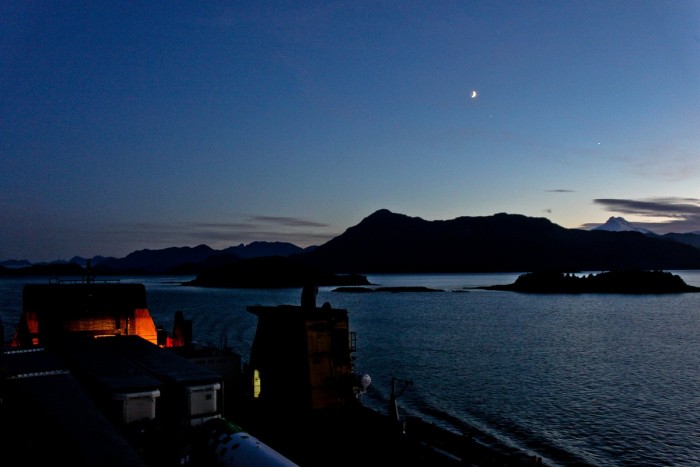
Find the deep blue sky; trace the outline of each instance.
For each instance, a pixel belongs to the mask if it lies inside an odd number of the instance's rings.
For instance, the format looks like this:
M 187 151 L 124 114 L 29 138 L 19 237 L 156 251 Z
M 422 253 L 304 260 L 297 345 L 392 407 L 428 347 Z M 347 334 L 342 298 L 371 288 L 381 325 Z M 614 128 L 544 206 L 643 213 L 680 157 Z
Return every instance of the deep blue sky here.
M 617 215 L 659 231 L 700 231 L 700 1 L 551 1 L 241 2 L 172 1 L 160 2 L 5 1 L 0 6 L 0 258 L 39 261 L 101 254 L 121 257 L 137 249 L 206 244 L 216 249 L 257 240 L 288 241 L 301 246 L 322 244 L 380 208 L 432 220 L 506 212 L 546 218 L 564 227 L 579 228 Z

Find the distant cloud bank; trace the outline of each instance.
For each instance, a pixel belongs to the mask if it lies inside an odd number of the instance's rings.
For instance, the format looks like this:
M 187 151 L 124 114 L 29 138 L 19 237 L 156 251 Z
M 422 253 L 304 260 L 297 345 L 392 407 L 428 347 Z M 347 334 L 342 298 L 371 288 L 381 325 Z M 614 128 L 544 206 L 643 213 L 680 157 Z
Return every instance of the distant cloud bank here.
M 631 199 L 611 199 L 607 198 L 593 199 L 594 203 L 603 206 L 605 210 L 623 215 L 666 220 L 634 221 L 634 224 L 651 230 L 659 234 L 695 232 L 700 231 L 700 199 L 692 198 L 665 197 L 663 198 Z M 582 225 L 583 228 L 592 228 L 600 224 L 591 224 Z

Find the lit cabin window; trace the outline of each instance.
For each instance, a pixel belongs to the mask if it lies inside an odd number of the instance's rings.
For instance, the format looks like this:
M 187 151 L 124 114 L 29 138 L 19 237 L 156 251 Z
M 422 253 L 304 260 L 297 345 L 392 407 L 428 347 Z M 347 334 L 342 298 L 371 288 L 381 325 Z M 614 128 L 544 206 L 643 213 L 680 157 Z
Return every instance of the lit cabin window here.
M 259 371 L 256 369 L 253 374 L 253 394 L 254 398 L 258 398 L 260 394 L 261 388 L 261 384 Z

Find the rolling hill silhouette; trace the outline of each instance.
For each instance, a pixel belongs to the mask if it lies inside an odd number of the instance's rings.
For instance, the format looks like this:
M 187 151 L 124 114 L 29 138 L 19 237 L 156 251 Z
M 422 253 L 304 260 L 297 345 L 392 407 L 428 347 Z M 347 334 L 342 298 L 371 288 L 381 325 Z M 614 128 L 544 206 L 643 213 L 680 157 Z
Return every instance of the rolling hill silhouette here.
M 546 219 L 501 213 L 485 217 L 461 217 L 450 220 L 427 221 L 382 209 L 375 212 L 339 236 L 303 255 L 305 260 L 317 267 L 345 273 L 500 272 L 518 272 L 540 270 L 577 271 L 631 269 L 700 269 L 700 250 L 689 245 L 635 232 L 590 231 L 564 228 Z
M 222 272 L 228 267 L 235 268 L 239 276 L 246 264 L 254 264 L 259 275 L 259 263 L 245 260 L 272 256 L 289 258 L 323 273 L 345 274 L 392 273 L 524 272 L 542 270 L 569 271 L 597 271 L 631 269 L 664 270 L 700 269 L 700 251 L 695 234 L 651 235 L 633 231 L 621 231 L 566 229 L 546 219 L 503 213 L 481 217 L 460 217 L 450 220 L 429 221 L 380 209 L 325 244 L 304 249 L 288 243 L 259 242 L 216 250 L 204 245 L 193 247 L 173 247 L 160 250 L 138 250 L 122 258 L 102 258 L 92 264 L 94 273 L 99 275 L 122 274 L 198 274 L 214 268 Z M 48 269 L 54 274 L 74 274 L 77 264 L 37 265 L 20 268 L 0 268 L 0 275 L 47 274 Z

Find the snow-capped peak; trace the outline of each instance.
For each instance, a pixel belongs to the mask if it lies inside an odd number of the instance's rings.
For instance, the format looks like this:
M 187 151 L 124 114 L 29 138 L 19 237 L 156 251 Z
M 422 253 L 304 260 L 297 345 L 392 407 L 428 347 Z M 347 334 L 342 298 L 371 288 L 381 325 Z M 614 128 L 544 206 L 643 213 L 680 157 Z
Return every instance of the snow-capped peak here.
M 593 228 L 592 230 L 602 230 L 618 232 L 625 231 L 632 231 L 639 232 L 645 234 L 655 234 L 651 230 L 636 226 L 621 217 L 617 217 L 611 216 L 605 223 Z

